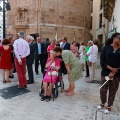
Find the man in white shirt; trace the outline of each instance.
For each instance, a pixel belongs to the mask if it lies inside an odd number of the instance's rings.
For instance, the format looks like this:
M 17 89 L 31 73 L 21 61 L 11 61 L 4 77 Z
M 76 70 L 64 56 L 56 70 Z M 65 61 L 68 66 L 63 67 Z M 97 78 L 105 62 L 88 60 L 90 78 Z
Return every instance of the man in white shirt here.
M 16 40 L 13 45 L 14 46 L 15 60 L 16 69 L 18 77 L 19 83 L 20 88 L 26 88 L 27 87 L 26 72 L 26 57 L 30 54 L 30 50 L 28 42 L 24 40 L 24 31 L 23 33 L 22 31 L 18 33 L 19 39 Z

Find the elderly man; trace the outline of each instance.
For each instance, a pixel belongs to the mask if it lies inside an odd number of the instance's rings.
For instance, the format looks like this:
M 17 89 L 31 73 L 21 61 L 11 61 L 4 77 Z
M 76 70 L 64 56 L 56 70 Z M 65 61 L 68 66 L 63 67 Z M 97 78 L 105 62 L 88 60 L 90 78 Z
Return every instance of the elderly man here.
M 62 44 L 61 42 L 60 47 L 64 50 L 70 50 L 70 43 L 67 42 L 67 38 L 65 37 L 63 38 L 62 39 Z
M 14 45 L 15 60 L 16 69 L 18 77 L 19 83 L 20 88 L 26 88 L 27 87 L 26 72 L 26 68 L 25 70 L 26 66 L 26 57 L 30 54 L 30 50 L 28 42 L 27 43 L 24 39 L 24 31 L 23 33 L 22 31 L 18 33 L 19 39 L 15 40 L 14 44 L 13 47 Z
M 30 55 L 27 56 L 27 61 L 26 59 L 28 73 L 29 81 L 28 79 L 27 84 L 31 84 L 34 83 L 33 71 L 33 67 L 32 66 L 34 61 L 34 57 L 35 45 L 33 42 L 34 38 L 32 36 L 28 35 L 27 38 L 27 42 L 29 43 L 30 51 Z
M 35 44 L 35 55 L 34 53 L 35 57 L 35 71 L 38 76 L 39 70 L 38 72 L 39 62 L 40 60 L 41 67 L 41 71 L 43 74 L 45 65 L 44 56 L 44 42 L 43 44 L 40 37 L 37 37 L 37 42 Z

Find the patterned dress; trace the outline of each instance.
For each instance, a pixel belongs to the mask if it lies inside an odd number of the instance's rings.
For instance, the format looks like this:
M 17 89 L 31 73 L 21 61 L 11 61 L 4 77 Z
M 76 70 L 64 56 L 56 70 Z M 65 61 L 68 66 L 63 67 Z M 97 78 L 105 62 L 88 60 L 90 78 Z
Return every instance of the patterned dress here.
M 81 65 L 81 64 L 74 54 L 70 51 L 68 50 L 64 50 L 63 49 L 62 54 L 63 62 L 64 60 L 65 64 L 69 64 L 70 68 L 70 80 L 68 81 L 73 82 L 77 80 L 83 76 L 82 74 Z

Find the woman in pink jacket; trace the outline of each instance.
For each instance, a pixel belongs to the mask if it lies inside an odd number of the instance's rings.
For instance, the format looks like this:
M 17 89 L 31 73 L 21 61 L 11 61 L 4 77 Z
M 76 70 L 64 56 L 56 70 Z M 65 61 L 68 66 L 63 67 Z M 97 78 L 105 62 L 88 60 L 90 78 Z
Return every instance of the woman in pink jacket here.
M 45 66 L 47 70 L 43 79 L 44 94 L 44 96 L 42 96 L 41 101 L 47 100 L 45 101 L 50 101 L 52 92 L 53 85 L 55 84 L 58 76 L 58 70 L 60 67 L 60 62 L 61 62 L 59 58 L 56 58 L 55 52 L 51 51 L 50 54 L 50 58 L 48 58 L 46 66 Z M 48 88 L 48 84 L 49 82 L 49 86 Z

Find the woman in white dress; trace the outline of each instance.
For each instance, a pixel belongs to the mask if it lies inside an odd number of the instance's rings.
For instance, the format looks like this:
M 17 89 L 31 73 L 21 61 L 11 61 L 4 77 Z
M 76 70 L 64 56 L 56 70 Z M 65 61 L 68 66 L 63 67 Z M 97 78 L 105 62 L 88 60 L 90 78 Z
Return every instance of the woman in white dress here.
M 80 44 L 79 52 L 80 54 L 80 61 L 82 65 L 82 70 L 84 71 L 85 58 L 84 52 L 85 50 L 85 46 L 83 40 Z

